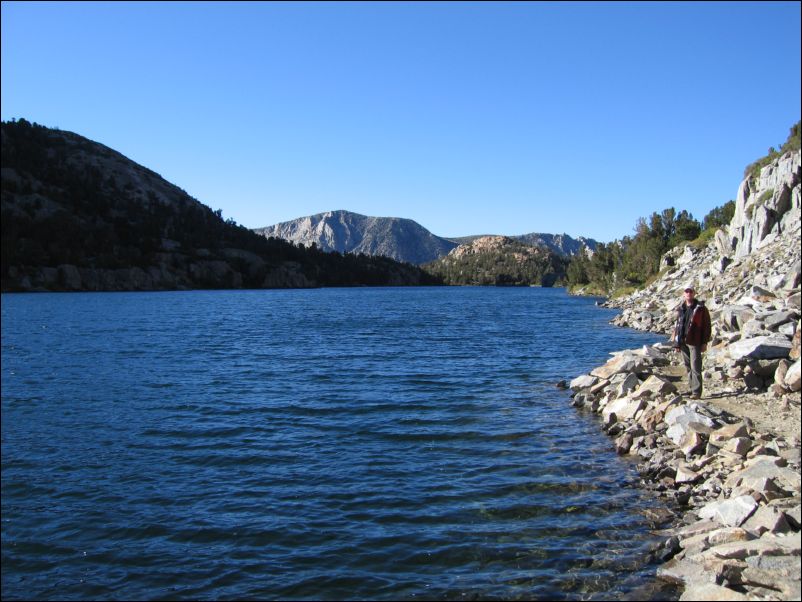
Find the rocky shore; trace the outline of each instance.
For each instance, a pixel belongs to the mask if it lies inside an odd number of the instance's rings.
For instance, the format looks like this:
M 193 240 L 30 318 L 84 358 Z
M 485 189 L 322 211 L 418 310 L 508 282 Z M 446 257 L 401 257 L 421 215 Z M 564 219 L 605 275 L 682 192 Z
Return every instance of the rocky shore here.
M 654 556 L 662 562 L 657 576 L 685 588 L 680 600 L 799 600 L 802 497 L 800 482 L 800 337 L 802 333 L 800 302 L 800 152 L 786 154 L 740 184 L 733 221 L 705 246 L 683 245 L 663 256 L 660 278 L 640 292 L 605 304 L 623 310 L 613 324 L 667 334 L 666 343 L 614 353 L 611 360 L 570 382 L 573 406 L 597 412 L 618 453 L 636 457 L 643 485 L 662 497 L 677 511 L 670 529 L 660 532 L 666 539 Z M 700 400 L 690 400 L 685 366 L 667 342 L 683 287 L 694 282 L 699 298 L 705 300 L 713 321 L 713 338 L 703 361 L 704 392 Z

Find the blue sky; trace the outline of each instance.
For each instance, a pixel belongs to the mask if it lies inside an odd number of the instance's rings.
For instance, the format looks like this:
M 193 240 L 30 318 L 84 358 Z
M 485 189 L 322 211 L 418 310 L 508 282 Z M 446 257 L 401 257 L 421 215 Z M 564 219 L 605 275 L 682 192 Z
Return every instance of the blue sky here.
M 800 119 L 800 2 L 559 3 L 159 3 L 3 2 L 2 7 L 2 119 L 20 118 L 71 131 L 107 145 L 162 175 L 208 206 L 251 228 L 328 210 L 346 209 L 367 215 L 409 217 L 439 235 L 564 233 L 609 241 L 632 233 L 637 218 L 671 206 L 691 211 L 697 219 L 735 196 L 745 166 L 785 140 L 791 125 Z

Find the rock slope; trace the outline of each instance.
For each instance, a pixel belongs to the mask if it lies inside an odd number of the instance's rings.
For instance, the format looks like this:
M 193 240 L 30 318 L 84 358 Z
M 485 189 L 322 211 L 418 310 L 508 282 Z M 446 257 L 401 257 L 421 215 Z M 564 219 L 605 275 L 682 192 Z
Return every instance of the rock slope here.
M 305 217 L 254 230 L 258 234 L 268 237 L 274 237 L 309 246 L 313 244 L 324 251 L 336 251 L 342 253 L 362 253 L 389 257 L 398 261 L 420 264 L 434 260 L 450 252 L 457 244 L 433 234 L 413 220 L 399 218 L 366 216 L 342 210 L 337 210 Z
M 664 562 L 657 575 L 685 586 L 681 600 L 800 599 L 800 385 L 800 152 L 785 154 L 740 185 L 733 221 L 702 249 L 686 244 L 663 257 L 662 277 L 643 290 L 608 305 L 622 309 L 614 324 L 669 334 L 673 328 L 674 312 L 686 283 L 692 282 L 712 313 L 714 337 L 704 361 L 704 391 L 701 401 L 688 398 L 685 369 L 667 343 L 616 353 L 608 363 L 570 382 L 574 405 L 597 412 L 619 453 L 636 456 L 644 484 L 673 503 L 679 515 L 656 557 Z

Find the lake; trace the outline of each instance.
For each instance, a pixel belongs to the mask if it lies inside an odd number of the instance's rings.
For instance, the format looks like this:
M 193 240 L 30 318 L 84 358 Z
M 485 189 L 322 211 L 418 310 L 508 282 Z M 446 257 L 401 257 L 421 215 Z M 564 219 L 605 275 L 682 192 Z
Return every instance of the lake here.
M 611 351 L 654 343 L 659 337 L 608 325 L 615 312 L 594 306 L 594 299 L 568 296 L 563 289 L 466 287 L 289 290 L 132 293 L 19 294 L 2 296 L 2 598 L 7 599 L 387 599 L 623 599 L 653 580 L 655 566 L 644 564 L 648 547 L 656 541 L 640 511 L 660 503 L 639 488 L 633 463 L 618 457 L 595 416 L 569 407 L 569 393 L 554 386 L 604 363 Z

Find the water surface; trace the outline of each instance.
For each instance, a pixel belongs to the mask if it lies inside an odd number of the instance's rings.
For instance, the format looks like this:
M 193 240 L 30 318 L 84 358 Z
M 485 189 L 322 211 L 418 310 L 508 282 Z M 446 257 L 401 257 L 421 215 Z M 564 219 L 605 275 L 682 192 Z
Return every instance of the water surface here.
M 604 361 L 609 351 L 651 343 L 656 337 L 607 325 L 614 312 L 595 307 L 592 299 L 567 296 L 562 289 L 464 287 L 2 295 L 2 597 L 10 599 L 568 599 L 621 597 L 650 580 L 655 567 L 643 566 L 646 548 L 653 540 L 639 510 L 657 502 L 636 488 L 633 466 L 616 456 L 594 417 L 568 407 L 568 394 L 553 387 L 556 380 L 573 377 Z

